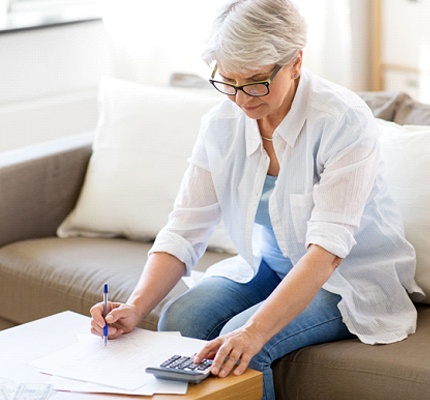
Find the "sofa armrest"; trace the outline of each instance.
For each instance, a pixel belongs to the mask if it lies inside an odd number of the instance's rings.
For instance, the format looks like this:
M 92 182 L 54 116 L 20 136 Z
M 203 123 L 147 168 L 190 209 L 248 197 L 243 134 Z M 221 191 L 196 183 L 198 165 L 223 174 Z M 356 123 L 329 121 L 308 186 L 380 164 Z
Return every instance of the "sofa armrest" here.
M 0 153 L 0 246 L 19 240 L 55 235 L 57 228 L 76 203 L 84 179 L 87 166 L 91 153 L 91 147 L 94 136 L 91 132 L 72 136 L 11 151 Z

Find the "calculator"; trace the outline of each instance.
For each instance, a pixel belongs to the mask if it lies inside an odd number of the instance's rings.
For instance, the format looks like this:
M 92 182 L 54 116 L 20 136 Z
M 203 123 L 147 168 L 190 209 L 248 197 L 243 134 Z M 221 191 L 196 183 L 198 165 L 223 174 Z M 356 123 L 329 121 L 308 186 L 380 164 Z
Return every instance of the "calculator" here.
M 210 375 L 210 371 L 213 361 L 204 358 L 201 363 L 197 364 L 194 363 L 194 356 L 186 356 L 174 355 L 163 362 L 158 366 L 146 368 L 146 372 L 153 374 L 157 378 L 195 383 L 199 383 Z

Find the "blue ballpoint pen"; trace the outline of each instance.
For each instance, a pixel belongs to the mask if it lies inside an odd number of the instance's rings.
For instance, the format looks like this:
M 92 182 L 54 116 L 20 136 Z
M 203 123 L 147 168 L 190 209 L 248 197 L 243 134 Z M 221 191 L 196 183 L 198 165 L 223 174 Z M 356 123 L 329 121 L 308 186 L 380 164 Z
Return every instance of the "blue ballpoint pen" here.
M 108 284 L 105 284 L 104 287 L 103 294 L 104 310 L 103 315 L 105 319 L 108 313 Z M 108 325 L 106 322 L 105 325 L 103 328 L 103 338 L 104 346 L 108 345 L 107 344 L 108 336 Z

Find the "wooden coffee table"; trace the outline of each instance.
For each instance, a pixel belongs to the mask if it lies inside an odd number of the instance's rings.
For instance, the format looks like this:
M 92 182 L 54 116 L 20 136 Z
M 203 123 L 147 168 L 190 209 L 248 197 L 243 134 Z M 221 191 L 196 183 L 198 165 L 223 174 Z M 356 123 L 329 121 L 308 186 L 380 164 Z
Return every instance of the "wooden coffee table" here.
M 262 374 L 254 370 L 248 369 L 244 374 L 238 377 L 234 376 L 230 376 L 223 378 L 210 377 L 198 385 L 189 385 L 187 394 L 183 396 L 173 395 L 155 395 L 150 398 L 153 400 L 198 400 L 202 399 L 209 400 L 260 400 L 262 395 Z
M 26 363 L 57 350 L 68 344 L 68 340 L 82 333 L 89 333 L 89 318 L 72 312 L 65 312 L 18 326 L 0 331 L 0 352 L 1 356 L 0 369 L 0 378 L 4 378 L 19 382 L 44 382 L 50 379 Z M 198 385 L 189 385 L 187 395 L 174 395 L 132 396 L 110 395 L 66 392 L 55 392 L 49 399 L 123 399 L 138 397 L 143 399 L 160 400 L 221 400 L 260 400 L 262 395 L 262 373 L 249 369 L 240 377 L 232 376 L 224 378 L 210 377 Z

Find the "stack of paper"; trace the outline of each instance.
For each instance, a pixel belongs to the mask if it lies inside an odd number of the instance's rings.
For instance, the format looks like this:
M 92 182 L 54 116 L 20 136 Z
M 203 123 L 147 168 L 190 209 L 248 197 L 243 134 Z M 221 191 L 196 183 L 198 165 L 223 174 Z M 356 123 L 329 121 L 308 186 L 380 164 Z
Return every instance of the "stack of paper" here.
M 200 340 L 182 337 L 174 334 L 155 332 L 136 328 L 134 331 L 115 340 L 110 340 L 105 347 L 101 339 L 93 335 L 80 335 L 77 342 L 73 345 L 33 361 L 29 363 L 42 372 L 53 376 L 52 383 L 55 389 L 80 392 L 107 393 L 142 395 L 152 395 L 156 393 L 185 394 L 187 390 L 187 383 L 156 379 L 152 375 L 145 372 L 145 367 L 157 365 L 174 354 L 191 355 L 199 351 L 206 342 Z
M 15 400 L 19 399 L 32 400 L 45 400 L 50 396 L 51 385 L 47 384 L 39 383 L 30 383 L 16 382 L 11 380 L 5 379 L 0 377 L 0 400 Z

